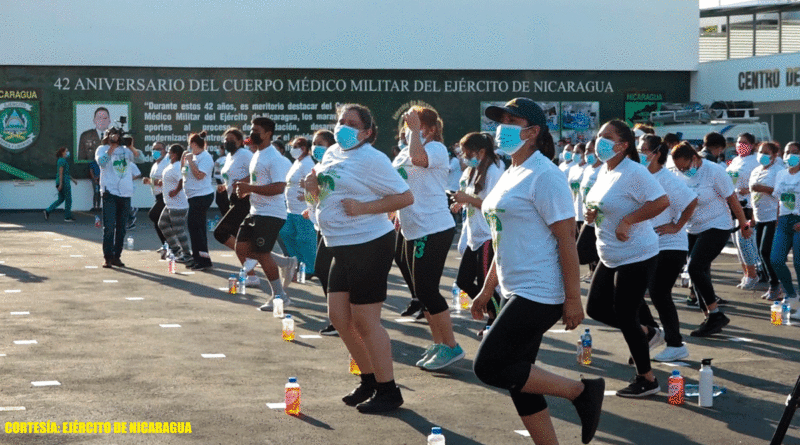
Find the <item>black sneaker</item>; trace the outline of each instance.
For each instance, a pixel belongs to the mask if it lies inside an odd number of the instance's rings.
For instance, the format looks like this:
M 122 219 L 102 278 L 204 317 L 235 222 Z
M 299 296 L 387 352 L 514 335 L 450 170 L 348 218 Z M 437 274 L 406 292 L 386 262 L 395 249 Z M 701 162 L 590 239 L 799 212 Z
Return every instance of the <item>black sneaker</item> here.
M 357 404 L 356 407 L 360 413 L 375 413 L 393 411 L 400 407 L 404 402 L 400 389 L 401 388 L 396 387 L 392 390 L 381 392 L 376 391 L 374 395 L 365 402 Z
M 338 332 L 335 327 L 331 324 L 329 324 L 329 325 L 318 332 L 322 335 L 329 336 L 339 336 Z
M 415 319 L 418 320 L 426 319 L 425 318 L 425 312 L 426 311 L 422 310 L 416 315 Z
M 591 441 L 598 427 L 604 398 L 605 382 L 602 378 L 596 379 L 580 379 L 585 386 L 584 390 L 576 399 L 572 401 L 581 420 L 582 428 L 582 443 L 587 444 Z
M 658 393 L 660 389 L 657 379 L 651 382 L 644 377 L 645 376 L 636 375 L 628 386 L 616 392 L 616 395 L 620 397 L 633 398 L 639 398 Z
M 67 222 L 74 222 L 76 221 L 75 218 L 71 217 L 65 217 L 64 221 Z
M 686 304 L 689 306 L 693 306 L 695 307 L 699 306 L 699 302 L 697 298 L 695 297 L 688 297 L 686 300 Z
M 708 317 L 700 325 L 696 330 L 692 331 L 690 335 L 694 337 L 705 337 L 722 332 L 723 327 L 729 324 L 730 319 L 721 312 L 709 314 Z
M 404 317 L 412 315 L 418 312 L 422 307 L 422 305 L 420 301 L 416 299 L 412 299 L 407 307 L 400 315 Z
M 351 406 L 355 406 L 360 404 L 370 399 L 375 393 L 375 388 L 371 385 L 370 385 L 363 382 L 347 395 L 342 398 L 342 400 L 346 405 Z
M 717 296 L 715 302 L 719 305 L 727 305 L 728 303 L 728 301 Z
M 193 271 L 205 271 L 210 270 L 214 267 L 213 266 L 212 264 L 203 264 L 195 263 L 190 269 Z

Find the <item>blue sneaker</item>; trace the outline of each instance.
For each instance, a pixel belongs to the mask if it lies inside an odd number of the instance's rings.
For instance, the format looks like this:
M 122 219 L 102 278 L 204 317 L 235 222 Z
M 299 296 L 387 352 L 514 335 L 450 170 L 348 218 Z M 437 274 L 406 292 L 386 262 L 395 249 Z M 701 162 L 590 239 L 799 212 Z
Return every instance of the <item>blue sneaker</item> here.
M 452 348 L 444 344 L 440 345 L 438 350 L 433 357 L 422 365 L 423 368 L 429 370 L 436 370 L 444 368 L 465 357 L 465 352 L 458 344 Z
M 427 348 L 423 356 L 420 360 L 416 362 L 416 367 L 424 367 L 423 365 L 427 362 L 437 354 L 439 349 L 443 345 L 437 344 L 430 344 Z

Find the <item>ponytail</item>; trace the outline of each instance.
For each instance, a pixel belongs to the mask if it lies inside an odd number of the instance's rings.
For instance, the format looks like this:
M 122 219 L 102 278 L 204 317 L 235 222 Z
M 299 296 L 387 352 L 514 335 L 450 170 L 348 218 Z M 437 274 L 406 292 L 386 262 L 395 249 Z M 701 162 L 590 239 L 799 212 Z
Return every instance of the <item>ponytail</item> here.
M 544 126 L 540 126 L 540 131 L 536 143 L 536 148 L 546 157 L 551 160 L 555 158 L 555 146 L 553 138 L 550 132 L 549 133 L 549 129 L 546 125 Z

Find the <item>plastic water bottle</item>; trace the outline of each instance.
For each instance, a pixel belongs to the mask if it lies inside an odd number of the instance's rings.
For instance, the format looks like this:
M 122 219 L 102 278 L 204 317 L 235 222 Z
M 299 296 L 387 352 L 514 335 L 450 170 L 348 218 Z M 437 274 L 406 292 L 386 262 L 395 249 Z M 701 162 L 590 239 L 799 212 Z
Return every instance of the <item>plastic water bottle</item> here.
M 273 317 L 283 319 L 284 317 L 284 310 L 283 299 L 277 294 L 273 299 Z
M 99 215 L 96 215 L 95 218 L 95 224 L 94 222 L 95 227 L 100 228 L 102 224 L 101 221 L 101 219 Z
M 711 359 L 702 359 L 701 364 L 699 383 L 699 406 L 704 407 L 711 407 L 713 404 L 713 371 L 711 367 Z
M 305 284 L 306 280 L 306 265 L 304 262 L 300 262 L 298 268 L 298 282 L 301 284 Z
M 297 377 L 290 377 L 287 384 L 285 386 L 285 414 L 296 416 L 300 414 L 301 390 L 300 386 L 297 382 Z
M 126 241 L 127 241 L 127 250 L 134 250 L 134 238 L 129 236 Z
M 169 246 L 167 242 L 165 241 L 162 247 L 162 250 L 163 248 L 164 252 L 167 252 L 169 250 Z
M 239 273 L 238 280 L 237 293 L 243 295 L 247 294 L 246 293 L 246 274 L 244 268 L 242 268 Z
M 685 397 L 685 391 L 684 380 L 679 370 L 673 370 L 668 382 L 668 400 L 671 405 L 680 405 L 684 403 Z
M 431 433 L 427 438 L 427 445 L 445 445 L 445 438 L 442 432 L 441 427 L 432 427 Z
M 177 273 L 176 272 L 176 261 L 174 253 L 170 250 L 169 251 L 167 256 L 168 262 L 168 273 L 173 274 Z
M 288 341 L 293 341 L 295 338 L 294 324 L 294 320 L 292 319 L 291 315 L 286 315 L 282 322 L 283 327 L 282 332 L 282 336 L 283 340 Z
M 237 292 L 238 277 L 234 274 L 230 274 L 228 281 L 228 293 L 232 294 L 236 294 Z
M 691 283 L 690 277 L 688 271 L 688 264 L 683 270 L 680 276 L 681 276 L 681 287 L 686 288 L 690 287 Z
M 351 355 L 350 357 L 349 372 L 354 375 L 361 375 L 361 372 L 359 367 L 357 363 Z
M 782 324 L 785 325 L 791 325 L 791 306 L 789 302 L 788 301 L 784 301 L 782 305 Z
M 583 365 L 590 365 L 592 362 L 592 338 L 589 329 L 586 329 L 584 334 L 582 338 L 583 360 Z
M 771 324 L 776 326 L 782 324 L 782 308 L 780 302 L 775 301 L 771 308 Z
M 460 314 L 461 312 L 460 297 L 459 298 L 460 293 L 460 289 L 454 281 L 452 288 L 452 305 L 455 309 L 456 314 Z

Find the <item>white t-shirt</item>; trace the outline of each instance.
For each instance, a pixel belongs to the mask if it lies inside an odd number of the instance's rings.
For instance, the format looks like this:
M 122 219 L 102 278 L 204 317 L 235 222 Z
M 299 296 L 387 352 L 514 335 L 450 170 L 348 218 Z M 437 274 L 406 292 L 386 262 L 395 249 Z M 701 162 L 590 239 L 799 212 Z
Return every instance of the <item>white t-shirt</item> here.
M 263 149 L 256 151 L 249 164 L 250 184 L 258 186 L 285 182 L 288 171 L 291 165 L 290 161 L 280 154 L 274 146 L 269 145 Z M 283 219 L 287 219 L 287 209 L 283 193 L 267 196 L 255 193 L 249 193 L 251 206 L 250 215 L 269 216 Z
M 464 224 L 467 245 L 471 250 L 476 251 L 487 241 L 491 239 L 492 235 L 488 224 L 480 208 L 476 208 L 470 204 L 466 204 L 466 220 Z M 465 193 L 483 200 L 491 191 L 499 180 L 502 173 L 498 167 L 494 164 L 490 164 L 486 172 L 486 177 L 484 183 L 484 187 L 477 195 L 475 191 L 474 178 L 470 181 L 470 174 L 473 169 L 469 168 L 465 169 L 463 174 L 462 181 L 466 183 Z
M 511 166 L 503 173 L 498 182 L 483 202 L 482 210 L 491 229 L 494 248 L 497 274 L 502 295 L 506 298 L 516 295 L 542 304 L 560 304 L 564 302 L 564 287 L 556 240 L 549 226 L 556 222 L 574 217 L 570 191 L 564 174 L 546 157 L 536 150 L 521 166 Z
M 461 163 L 457 157 L 450 158 L 449 165 L 448 190 L 455 191 L 459 190 L 459 184 L 462 174 Z
M 306 204 L 305 199 L 299 201 L 297 196 L 304 197 L 304 189 L 300 187 L 300 181 L 304 179 L 311 171 L 315 165 L 310 155 L 300 160 L 294 161 L 289 170 L 286 177 L 286 183 L 285 196 L 288 212 L 299 215 L 306 209 Z
M 345 214 L 342 199 L 352 199 L 362 202 L 371 202 L 387 196 L 401 194 L 409 190 L 409 186 L 393 167 L 386 155 L 372 147 L 368 142 L 358 148 L 345 151 L 336 144 L 328 148 L 322 161 L 315 166 L 320 190 L 318 203 L 316 209 L 318 225 L 328 247 L 362 244 L 376 239 L 395 229 L 385 213 L 375 214 L 366 214 L 353 217 Z
M 573 206 L 576 213 L 576 221 L 584 221 L 583 212 L 580 211 L 582 206 L 582 198 L 580 193 L 580 189 L 583 175 L 588 166 L 586 163 L 583 167 L 576 163 L 566 171 L 567 176 L 567 180 L 571 190 L 573 202 Z
M 565 175 L 567 174 L 567 170 L 576 164 L 575 161 L 571 161 L 567 162 L 562 162 L 558 167 L 561 171 L 565 173 Z
M 226 155 L 225 162 L 221 170 L 221 176 L 226 186 L 229 198 L 230 198 L 233 192 L 233 182 L 249 178 L 249 167 L 253 154 L 250 150 L 245 147 L 240 147 L 234 154 L 229 153 Z
M 170 163 L 167 155 L 153 164 L 149 176 L 151 180 L 151 189 L 154 196 L 162 194 L 162 186 L 158 185 L 154 185 L 154 180 L 161 180 L 164 170 Z
M 686 225 L 688 234 L 698 234 L 709 229 L 730 230 L 733 226 L 730 209 L 727 200 L 735 191 L 731 180 L 723 166 L 703 159 L 701 165 L 694 176 L 690 178 L 680 172 L 676 172 L 679 178 L 692 190 L 698 195 L 698 204 L 692 216 Z
M 757 167 L 752 171 L 749 182 L 751 201 L 754 211 L 754 217 L 757 222 L 766 222 L 775 221 L 777 218 L 778 198 L 769 193 L 756 192 L 752 190 L 753 185 L 758 184 L 770 187 L 775 187 L 777 175 L 785 167 L 775 162 L 767 168 L 761 165 Z
M 414 166 L 411 161 L 409 148 L 405 148 L 396 156 L 392 163 L 399 173 L 407 182 L 414 197 L 414 203 L 398 211 L 403 237 L 408 240 L 413 240 L 455 227 L 455 222 L 449 210 L 447 197 L 445 191 L 448 185 L 449 163 L 447 149 L 441 142 L 431 141 L 424 146 L 428 159 L 428 167 Z
M 597 167 L 589 166 L 587 165 L 581 178 L 580 193 L 580 205 L 575 212 L 581 216 L 580 220 L 584 220 L 583 216 L 586 211 L 586 197 L 596 181 L 598 175 L 603 164 Z M 594 223 L 590 224 L 590 226 L 594 227 Z
M 187 197 L 190 198 L 209 195 L 214 193 L 215 189 L 213 183 L 213 178 L 214 162 L 212 156 L 204 149 L 200 154 L 194 157 L 194 161 L 199 171 L 205 173 L 204 179 L 197 179 L 192 172 L 187 162 L 183 167 L 184 185 L 184 189 Z
M 783 169 L 777 175 L 773 196 L 779 199 L 779 208 L 780 216 L 789 215 L 800 215 L 800 207 L 797 205 L 798 197 L 800 197 L 800 174 L 795 173 L 791 174 L 788 169 Z
M 218 181 L 222 181 L 221 169 L 222 169 L 227 159 L 227 155 L 224 157 L 218 157 L 214 162 L 214 172 L 213 177 L 216 183 L 222 183 Z
M 133 193 L 133 175 L 131 167 L 134 166 L 134 156 L 132 151 L 126 146 L 118 146 L 110 157 L 108 154 L 109 145 L 103 145 L 98 147 L 95 153 L 95 159 L 99 166 L 101 171 L 100 178 L 100 189 L 102 193 L 108 192 L 116 196 L 123 197 L 131 197 Z
M 758 162 L 755 155 L 752 154 L 746 157 L 736 156 L 727 167 L 726 171 L 731 179 L 737 194 L 738 200 L 747 202 L 744 207 L 751 208 L 750 195 L 749 193 L 741 194 L 737 191 L 742 188 L 748 188 L 751 174 L 754 169 L 759 166 Z
M 179 160 L 174 163 L 167 165 L 162 173 L 163 189 L 163 196 L 166 207 L 170 209 L 188 209 L 189 205 L 187 196 L 182 188 L 174 197 L 170 197 L 169 193 L 177 188 L 179 183 L 182 179 L 181 168 L 181 162 Z
M 646 202 L 653 201 L 665 195 L 665 191 L 646 167 L 626 157 L 612 170 L 608 170 L 608 164 L 601 166 L 596 182 L 586 197 L 586 207 L 598 207 L 598 213 L 595 222 L 598 255 L 605 265 L 612 268 L 643 261 L 656 256 L 660 250 L 658 238 L 649 220 L 632 225 L 628 233 L 629 239 L 623 242 L 617 239 L 615 232 L 619 223 L 624 217 L 642 207 Z
M 697 196 L 695 192 L 688 188 L 684 182 L 672 171 L 662 167 L 658 172 L 653 175 L 666 192 L 670 203 L 669 207 L 660 214 L 651 219 L 651 226 L 655 228 L 665 224 L 674 223 L 680 220 L 681 215 L 686 208 Z M 659 251 L 671 250 L 678 251 L 688 251 L 688 235 L 685 229 L 681 229 L 678 233 L 659 235 Z

